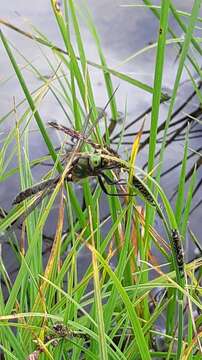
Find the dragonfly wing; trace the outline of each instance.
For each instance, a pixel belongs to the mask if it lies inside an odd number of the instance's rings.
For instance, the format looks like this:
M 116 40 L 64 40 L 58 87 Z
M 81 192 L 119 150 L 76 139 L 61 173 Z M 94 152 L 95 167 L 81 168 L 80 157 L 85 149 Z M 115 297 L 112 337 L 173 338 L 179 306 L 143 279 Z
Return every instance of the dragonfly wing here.
M 84 141 L 86 143 L 90 144 L 93 148 L 97 149 L 101 149 L 102 147 L 98 144 L 94 142 L 82 133 L 73 129 L 67 128 L 66 126 L 59 124 L 55 122 L 48 122 L 48 124 L 52 127 L 53 127 L 59 131 L 60 131 L 67 135 L 71 136 L 71 138 Z

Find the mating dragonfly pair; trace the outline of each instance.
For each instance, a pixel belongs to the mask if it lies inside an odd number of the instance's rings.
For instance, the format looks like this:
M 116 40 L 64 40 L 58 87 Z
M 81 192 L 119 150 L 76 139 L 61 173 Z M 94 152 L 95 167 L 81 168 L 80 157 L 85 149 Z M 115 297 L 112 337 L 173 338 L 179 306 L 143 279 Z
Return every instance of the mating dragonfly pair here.
M 110 193 L 106 188 L 105 182 L 109 185 L 126 185 L 126 181 L 120 179 L 119 174 L 121 169 L 125 171 L 129 174 L 130 169 L 126 162 L 122 161 L 118 154 L 114 150 L 107 146 L 103 146 L 94 142 L 85 135 L 75 130 L 66 127 L 55 122 L 49 122 L 48 124 L 52 127 L 77 140 L 74 151 L 67 155 L 64 160 L 67 164 L 71 157 L 70 165 L 64 177 L 64 181 L 71 182 L 77 182 L 85 178 L 91 177 L 95 177 L 97 178 L 102 189 L 106 194 L 113 196 L 130 196 L 132 195 L 125 192 Z M 18 204 L 34 195 L 39 194 L 37 198 L 26 211 L 24 218 L 28 216 L 34 209 L 44 198 L 46 196 L 52 192 L 61 179 L 61 175 L 59 175 L 54 178 L 46 180 L 32 187 L 30 187 L 19 193 L 14 200 L 12 204 Z M 142 179 L 134 175 L 132 178 L 132 185 L 139 196 L 150 205 L 156 208 L 159 214 L 159 210 L 157 204 L 153 195 Z M 80 152 L 83 143 L 89 144 L 93 152 Z M 106 173 L 107 170 L 115 170 L 118 178 L 112 180 Z

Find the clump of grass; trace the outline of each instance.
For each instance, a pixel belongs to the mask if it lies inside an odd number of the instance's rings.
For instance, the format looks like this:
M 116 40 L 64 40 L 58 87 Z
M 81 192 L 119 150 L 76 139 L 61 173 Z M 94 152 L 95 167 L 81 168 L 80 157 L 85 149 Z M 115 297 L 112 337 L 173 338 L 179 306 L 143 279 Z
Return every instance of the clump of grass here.
M 86 12 L 87 23 L 96 43 L 100 64 L 90 62 L 86 57 L 74 1 L 64 1 L 64 12 L 57 1 L 51 0 L 52 9 L 64 46 L 62 50 L 39 32 L 36 36 L 23 32 L 5 21 L 1 22 L 33 40 L 42 47 L 42 52 L 53 74 L 49 79 L 45 78 L 36 67 L 26 59 L 27 65 L 44 82 L 40 88 L 31 93 L 25 77 L 15 58 L 15 53 L 2 29 L 0 35 L 2 42 L 24 95 L 24 100 L 14 106 L 16 125 L 4 140 L 1 150 L 1 182 L 18 173 L 22 190 L 32 185 L 32 167 L 52 157 L 54 168 L 45 176 L 51 178 L 57 171 L 61 177 L 52 193 L 22 222 L 20 241 L 12 238 L 13 225 L 30 203 L 17 205 L 6 214 L 3 210 L 0 231 L 9 242 L 18 263 L 17 277 L 12 281 L 2 257 L 0 271 L 7 293 L 6 298 L 1 287 L 0 298 L 1 317 L 0 347 L 5 359 L 132 359 L 199 359 L 201 355 L 200 334 L 201 316 L 194 317 L 194 309 L 201 309 L 199 283 L 201 279 L 201 258 L 184 265 L 182 241 L 186 236 L 197 170 L 193 171 L 189 186 L 187 199 L 185 201 L 185 187 L 188 152 L 189 128 L 186 135 L 184 153 L 179 181 L 175 212 L 160 185 L 162 163 L 164 159 L 168 131 L 183 69 L 187 58 L 198 72 L 201 72 L 196 60 L 188 54 L 191 43 L 200 54 L 200 48 L 194 36 L 194 30 L 200 7 L 200 1 L 195 1 L 185 30 L 182 16 L 169 1 L 163 1 L 159 8 L 153 7 L 149 1 L 144 1 L 159 19 L 159 31 L 156 49 L 156 62 L 153 87 L 108 67 L 95 26 L 88 12 Z M 89 179 L 82 180 L 84 206 L 79 202 L 73 184 L 64 182 L 66 167 L 58 156 L 40 113 L 40 106 L 48 91 L 52 92 L 62 109 L 68 108 L 70 125 L 82 133 L 85 129 L 86 113 L 92 128 L 91 138 L 102 148 L 110 144 L 110 131 L 107 127 L 103 138 L 91 79 L 90 66 L 97 67 L 103 74 L 113 122 L 119 117 L 112 75 L 128 83 L 152 94 L 151 122 L 148 157 L 148 167 L 144 181 L 140 179 L 139 187 L 133 182 L 136 156 L 141 146 L 142 128 L 135 137 L 129 161 L 121 160 L 129 170 L 127 196 L 123 197 L 107 195 L 105 203 L 110 215 L 103 219 L 101 215 L 101 200 L 102 190 L 98 184 L 93 191 Z M 168 98 L 162 91 L 162 79 L 164 71 L 165 51 L 169 32 L 175 39 L 175 35 L 169 24 L 169 14 L 171 10 L 185 33 L 184 42 L 175 42 L 180 48 L 179 64 L 175 83 L 171 95 L 160 154 L 160 165 L 155 170 L 160 103 Z M 49 155 L 35 160 L 29 160 L 29 123 L 34 120 L 46 145 Z M 46 262 L 43 256 L 45 238 L 44 227 L 58 193 L 59 203 L 54 238 L 46 249 Z M 77 272 L 83 250 L 89 254 L 90 262 L 79 277 Z M 165 268 L 153 257 L 152 246 L 156 247 L 165 260 Z M 155 216 L 159 216 L 165 236 L 160 235 L 154 227 Z M 43 46 L 49 47 L 50 52 L 54 54 L 56 65 L 43 52 Z M 18 157 L 18 166 L 8 171 L 8 167 L 16 152 Z M 140 207 L 133 194 L 135 184 L 143 203 Z M 165 320 L 165 329 L 157 330 L 158 322 L 162 315 Z M 28 106 L 18 120 L 18 110 L 24 102 Z M 154 293 L 160 289 L 164 291 L 159 301 Z M 15 140 L 15 146 L 6 159 L 9 147 Z M 163 338 L 163 350 L 158 345 L 159 337 Z M 109 191 L 116 195 L 117 189 L 114 184 Z M 91 150 L 86 144 L 83 149 L 87 155 Z M 114 175 L 109 169 L 107 175 L 112 180 Z M 1 118 L 1 123 L 5 122 L 9 114 Z M 151 280 L 151 271 L 155 271 L 155 278 Z M 71 40 L 73 31 L 77 42 Z M 185 314 L 188 328 L 185 332 Z M 102 230 L 108 225 L 107 234 Z M 115 257 L 115 266 L 111 265 Z

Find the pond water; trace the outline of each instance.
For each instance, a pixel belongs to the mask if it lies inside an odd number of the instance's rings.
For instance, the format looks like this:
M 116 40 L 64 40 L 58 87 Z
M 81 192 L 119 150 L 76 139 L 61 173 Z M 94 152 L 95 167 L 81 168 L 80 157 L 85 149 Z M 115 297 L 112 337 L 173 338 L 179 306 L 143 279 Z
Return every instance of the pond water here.
M 101 43 L 107 60 L 108 66 L 129 74 L 139 80 L 151 85 L 153 81 L 155 53 L 155 48 L 149 50 L 141 55 L 134 57 L 128 62 L 126 59 L 157 40 L 158 32 L 158 22 L 149 10 L 142 8 L 123 7 L 122 4 L 133 4 L 133 1 L 107 0 L 89 0 L 85 2 L 90 8 L 101 39 Z M 29 32 L 33 32 L 33 25 L 57 45 L 63 47 L 55 20 L 52 13 L 49 0 L 35 0 L 34 5 L 31 1 L 18 0 L 9 2 L 0 1 L 0 12 L 3 19 Z M 50 51 L 40 46 L 34 42 L 5 27 L 1 28 L 11 42 L 21 53 L 25 59 L 18 55 L 18 60 L 21 66 L 25 65 L 27 60 L 40 69 L 41 74 L 48 76 L 52 73 L 42 52 L 43 51 L 54 61 Z M 118 110 L 124 112 L 127 101 L 127 122 L 131 120 L 151 106 L 151 95 L 114 78 L 114 84 L 119 86 L 117 93 Z M 1 66 L 2 71 L 1 76 L 0 97 L 1 101 L 0 116 L 2 117 L 13 108 L 14 99 L 16 104 L 23 98 L 22 94 L 2 44 L 0 48 Z M 65 115 L 50 92 L 43 101 L 39 108 L 41 116 L 48 121 L 54 120 L 60 122 L 65 122 Z M 172 88 L 175 79 L 177 68 L 176 56 L 177 52 L 175 47 L 170 45 L 167 49 L 167 53 L 163 83 L 165 91 L 169 93 Z M 18 178 L 14 177 L 5 182 L 0 184 L 0 191 L 1 205 L 9 211 L 13 199 L 19 190 Z M 102 75 L 98 69 L 90 68 L 97 106 L 103 107 L 107 99 Z M 183 140 L 172 144 L 167 152 L 165 160 L 165 169 L 169 168 L 183 157 Z M 92 61 L 98 61 L 97 51 L 93 40 L 82 19 L 82 34 L 88 59 Z M 35 158 L 47 152 L 46 147 L 36 131 L 33 131 L 31 137 L 31 158 Z M 161 181 L 166 193 L 170 196 L 178 183 L 179 167 Z M 175 108 L 177 108 L 193 90 L 190 83 L 186 81 L 188 77 L 186 73 L 183 73 L 181 82 L 183 83 L 178 95 Z M 24 72 L 31 91 L 41 85 L 41 80 L 25 67 Z M 190 224 L 196 235 L 200 235 L 201 210 L 197 209 L 191 218 Z M 1 137 L 14 126 L 16 118 L 12 113 L 4 123 L 4 128 Z M 180 1 L 173 1 L 181 10 L 190 11 L 194 1 Z M 187 113 L 198 107 L 198 101 L 194 98 L 192 102 L 183 110 Z M 144 149 L 138 159 L 138 165 L 141 166 L 145 163 L 147 148 Z M 161 120 L 165 120 L 169 104 L 163 104 L 161 108 Z M 39 181 L 43 170 L 33 169 L 34 181 Z M 189 146 L 195 149 L 199 147 L 201 142 L 201 138 L 192 140 Z M 171 24 L 180 37 L 181 32 L 172 19 Z M 49 233 L 53 234 L 54 228 L 50 222 L 48 227 Z M 77 1 L 78 7 L 82 11 L 82 1 Z M 140 123 L 134 127 L 129 132 L 136 130 L 140 127 Z M 22 110 L 17 110 L 16 117 L 20 116 Z M 149 115 L 146 121 L 146 128 L 150 120 Z M 198 178 L 202 177 L 200 168 Z M 198 195 L 194 204 L 200 199 Z M 32 129 L 36 130 L 33 124 Z M 54 138 L 58 135 L 53 134 Z M 11 165 L 16 161 L 14 159 Z M 9 77 L 9 81 L 5 81 Z

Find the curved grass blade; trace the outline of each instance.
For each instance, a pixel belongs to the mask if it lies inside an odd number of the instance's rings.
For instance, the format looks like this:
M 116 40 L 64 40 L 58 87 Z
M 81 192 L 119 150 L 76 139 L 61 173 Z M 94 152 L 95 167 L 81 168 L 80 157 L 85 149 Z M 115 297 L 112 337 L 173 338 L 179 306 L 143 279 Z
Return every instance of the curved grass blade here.
M 126 307 L 131 323 L 133 331 L 137 341 L 137 345 L 140 353 L 143 360 L 147 360 L 151 359 L 147 344 L 138 318 L 132 302 L 131 301 L 127 293 L 122 285 L 120 281 L 114 272 L 103 258 L 101 254 L 92 246 L 90 244 L 86 244 L 89 249 L 97 258 L 102 265 L 105 270 L 107 271 L 119 293 Z
M 117 71 L 108 67 L 103 66 L 96 63 L 88 60 L 87 63 L 92 66 L 102 71 L 113 75 L 118 78 L 131 84 L 132 85 L 137 87 L 149 93 L 153 93 L 154 89 L 150 86 L 125 74 Z M 66 51 L 56 46 L 52 43 L 47 40 L 37 37 L 32 34 L 25 32 L 13 25 L 1 19 L 0 23 L 10 28 L 15 31 L 16 31 L 29 38 L 38 42 L 39 42 L 57 52 L 59 52 L 68 55 L 70 54 Z M 162 92 L 161 97 L 161 98 L 166 100 L 167 99 L 167 95 L 163 93 Z M 76 59 L 80 60 L 77 56 Z
M 6 39 L 4 35 L 3 34 L 2 30 L 0 30 L 0 37 L 4 45 L 6 51 L 12 64 L 15 71 L 17 77 L 24 93 L 34 116 L 41 133 L 47 146 L 51 156 L 52 156 L 54 163 L 57 159 L 57 156 L 55 152 L 54 148 L 47 133 L 41 117 L 37 109 L 36 108 L 34 101 L 29 91 L 21 72 L 13 55 Z M 60 172 L 62 169 L 60 164 L 58 163 L 57 167 Z

